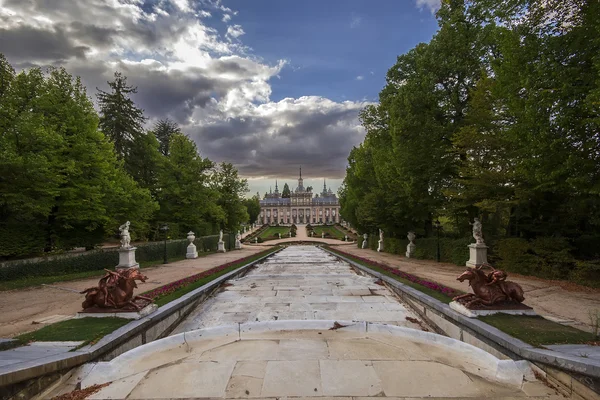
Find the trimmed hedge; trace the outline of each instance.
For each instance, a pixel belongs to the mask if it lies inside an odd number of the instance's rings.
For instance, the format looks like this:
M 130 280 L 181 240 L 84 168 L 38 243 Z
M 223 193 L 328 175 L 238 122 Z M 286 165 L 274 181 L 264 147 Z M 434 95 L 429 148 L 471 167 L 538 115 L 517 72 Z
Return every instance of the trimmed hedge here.
M 33 261 L 24 260 L 17 262 L 11 262 L 4 266 L 0 266 L 0 281 L 7 281 L 38 276 L 55 276 L 81 272 L 108 269 L 112 269 L 119 263 L 119 254 L 114 248 L 105 250 L 95 250 L 79 254 L 69 254 Z M 154 242 L 145 244 L 137 245 L 136 260 L 140 262 L 149 262 L 162 260 L 164 256 L 164 242 Z M 189 243 L 187 239 L 167 241 L 167 254 L 168 258 L 185 257 L 187 247 Z M 218 235 L 199 237 L 194 242 L 199 252 L 217 251 Z M 224 235 L 225 248 L 229 250 L 235 239 L 232 235 Z
M 598 252 L 591 244 L 593 240 L 589 237 L 581 238 L 575 247 L 566 238 L 545 237 L 532 240 L 518 238 L 510 238 L 491 240 L 487 243 L 489 247 L 488 259 L 491 264 L 506 271 L 549 279 L 558 279 L 567 280 L 587 286 L 600 287 L 600 258 L 580 260 L 574 257 L 573 253 L 581 254 L 586 242 L 591 248 L 587 250 L 587 256 L 595 257 Z M 442 262 L 453 263 L 464 267 L 469 258 L 469 251 L 467 246 L 472 242 L 472 238 L 448 238 L 440 237 L 440 256 Z M 418 259 L 426 259 L 435 260 L 437 249 L 437 237 L 417 238 L 415 242 L 416 246 L 414 257 Z M 405 255 L 408 239 L 384 238 L 384 252 L 401 255 Z M 368 240 L 368 248 L 376 250 L 378 246 L 379 235 L 370 234 Z M 357 243 L 359 249 L 362 245 L 362 236 Z
M 592 287 L 600 287 L 600 260 L 577 260 L 572 254 L 573 249 L 567 239 L 558 237 L 538 238 L 530 241 L 520 238 L 501 239 L 496 241 L 493 248 L 495 251 L 490 258 L 499 267 L 508 271 L 551 279 L 564 279 Z
M 442 262 L 453 263 L 459 265 L 464 265 L 469 258 L 469 252 L 467 248 L 471 241 L 471 238 L 462 238 L 458 239 L 446 238 L 440 237 L 440 256 Z M 414 242 L 416 246 L 414 258 L 435 260 L 437 252 L 437 237 L 431 238 L 417 238 Z M 405 255 L 407 246 L 409 242 L 408 239 L 389 238 L 384 236 L 384 252 L 394 254 Z M 379 236 L 371 234 L 368 239 L 368 247 L 373 250 L 377 250 L 379 238 Z M 362 245 L 362 237 L 357 244 L 360 248 Z

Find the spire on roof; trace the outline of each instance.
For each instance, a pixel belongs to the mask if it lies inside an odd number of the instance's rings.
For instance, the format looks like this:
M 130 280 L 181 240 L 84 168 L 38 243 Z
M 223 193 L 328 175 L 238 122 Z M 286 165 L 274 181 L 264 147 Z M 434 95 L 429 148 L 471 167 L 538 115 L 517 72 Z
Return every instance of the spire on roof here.
M 327 191 L 326 186 L 326 181 L 324 177 L 324 192 L 326 192 Z
M 275 193 L 278 193 L 278 183 L 276 179 L 276 182 Z
M 301 170 L 301 165 L 300 168 L 300 179 L 302 179 Z

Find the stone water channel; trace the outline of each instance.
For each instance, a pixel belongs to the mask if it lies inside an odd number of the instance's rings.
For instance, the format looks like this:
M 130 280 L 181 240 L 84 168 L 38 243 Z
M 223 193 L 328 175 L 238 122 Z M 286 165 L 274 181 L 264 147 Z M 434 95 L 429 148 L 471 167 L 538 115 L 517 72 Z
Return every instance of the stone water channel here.
M 230 281 L 209 299 L 197 307 L 176 329 L 171 336 L 134 349 L 110 361 L 84 366 L 75 378 L 84 388 L 94 384 L 110 383 L 88 399 L 258 398 L 311 397 L 365 398 L 374 397 L 417 398 L 425 397 L 452 398 L 554 398 L 555 393 L 533 378 L 523 380 L 524 366 L 509 360 L 499 360 L 484 351 L 453 339 L 425 332 L 426 325 L 388 289 L 373 278 L 360 275 L 347 264 L 316 246 L 289 246 L 249 271 L 245 276 Z

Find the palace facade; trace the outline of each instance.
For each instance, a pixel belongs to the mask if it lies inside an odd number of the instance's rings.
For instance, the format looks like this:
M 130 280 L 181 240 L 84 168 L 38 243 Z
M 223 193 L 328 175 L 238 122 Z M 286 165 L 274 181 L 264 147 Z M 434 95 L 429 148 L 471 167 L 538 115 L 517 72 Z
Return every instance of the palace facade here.
M 310 223 L 314 224 L 325 223 L 340 223 L 339 210 L 340 207 L 338 198 L 332 191 L 327 189 L 325 182 L 321 193 L 313 197 L 312 190 L 306 190 L 303 185 L 303 181 L 300 167 L 300 174 L 297 188 L 291 192 L 289 198 L 282 198 L 276 181 L 275 191 L 266 195 L 264 199 L 260 201 L 260 209 L 259 223 L 266 224 L 303 224 Z

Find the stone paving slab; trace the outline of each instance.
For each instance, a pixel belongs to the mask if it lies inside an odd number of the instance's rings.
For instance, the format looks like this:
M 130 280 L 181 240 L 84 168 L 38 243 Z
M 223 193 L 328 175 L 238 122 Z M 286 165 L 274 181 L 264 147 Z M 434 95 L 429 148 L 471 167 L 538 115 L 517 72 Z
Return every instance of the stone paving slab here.
M 526 398 L 555 399 L 553 392 L 540 382 L 526 382 L 523 388 L 505 385 L 487 380 L 441 360 L 452 356 L 439 346 L 420 347 L 406 339 L 358 330 L 343 331 L 292 331 L 257 334 L 254 338 L 235 341 L 223 345 L 218 342 L 196 348 L 197 341 L 190 344 L 191 348 L 180 353 L 183 357 L 176 361 L 168 361 L 140 372 L 133 358 L 127 362 L 134 368 L 120 372 L 122 376 L 89 398 L 96 399 L 116 399 L 251 398 L 313 398 L 341 397 L 440 398 Z M 109 363 L 101 363 L 87 373 L 105 377 Z M 88 387 L 98 381 L 93 377 L 82 379 L 82 388 Z
M 421 329 L 418 325 L 408 321 L 406 317 L 419 318 L 401 303 L 388 289 L 378 284 L 373 278 L 356 274 L 348 264 L 314 246 L 290 246 L 273 256 L 240 279 L 230 281 L 231 285 L 201 305 L 175 330 L 174 334 L 190 330 L 238 322 L 244 322 L 282 320 L 357 320 L 373 322 L 391 322 L 398 325 Z

